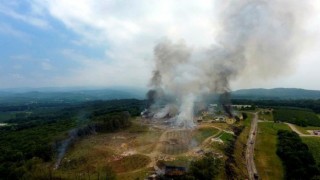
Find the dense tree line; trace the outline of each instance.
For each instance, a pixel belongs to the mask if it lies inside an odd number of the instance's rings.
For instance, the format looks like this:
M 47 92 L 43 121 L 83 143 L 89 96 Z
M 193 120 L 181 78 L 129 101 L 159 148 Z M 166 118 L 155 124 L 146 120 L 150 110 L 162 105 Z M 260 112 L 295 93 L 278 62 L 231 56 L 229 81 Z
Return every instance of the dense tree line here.
M 131 124 L 130 117 L 130 113 L 128 112 L 116 112 L 118 113 L 113 113 L 100 116 L 94 119 L 94 124 L 97 132 L 112 132 L 117 130 L 126 128 L 130 126 Z
M 106 103 L 106 101 L 95 101 L 90 103 L 92 110 L 93 110 L 92 115 L 93 118 L 102 115 L 110 113 L 127 111 L 133 116 L 139 116 L 140 114 L 146 106 L 146 101 L 139 100 L 133 99 L 126 99 L 122 100 L 111 100 Z
M 247 113 L 242 112 L 241 115 L 242 113 L 243 120 L 246 120 L 248 117 Z
M 219 173 L 222 164 L 221 159 L 219 159 L 210 154 L 211 153 L 207 154 L 202 158 L 198 160 L 191 162 L 187 175 L 186 175 L 185 179 L 204 180 L 211 180 L 216 179 L 216 177 Z
M 279 130 L 277 134 L 278 135 L 277 154 L 281 159 L 284 165 L 285 169 L 285 178 L 291 180 L 298 179 L 296 180 L 305 179 L 311 179 L 318 175 L 319 175 L 319 170 L 313 157 L 309 150 L 307 145 L 303 143 L 301 139 L 297 133 L 291 131 L 283 130 Z
M 316 100 L 257 100 L 239 99 L 232 99 L 232 103 L 235 104 L 245 104 L 256 105 L 262 107 L 292 107 L 305 108 L 310 109 L 317 113 L 320 113 L 320 99 Z
M 225 148 L 225 153 L 227 157 L 226 161 L 225 162 L 225 170 L 227 177 L 227 179 L 234 180 L 232 179 L 237 179 L 238 175 L 237 168 L 237 164 L 235 160 L 234 154 L 235 150 L 235 145 L 236 141 L 243 130 L 244 128 L 244 126 L 233 126 L 233 131 L 235 135 L 233 139 L 232 139 L 227 142 L 227 146 Z
M 6 121 L 3 122 L 5 123 L 12 124 L 12 126 L 5 126 L 0 130 L 4 131 L 6 130 L 9 131 L 18 131 L 31 128 L 49 124 L 61 123 L 61 121 L 67 119 L 71 119 L 75 116 L 75 112 L 71 112 L 70 110 L 61 110 L 59 111 L 55 111 L 44 113 L 38 113 L 26 116 L 16 116 L 16 118 L 10 119 Z
M 21 104 L 0 104 L 0 112 L 7 112 L 22 111 L 26 111 L 35 110 L 41 108 L 47 108 L 68 107 L 72 104 L 68 103 L 56 103 L 50 102 L 46 103 L 42 102 L 43 103 L 35 103 L 25 104 L 27 103 Z
M 296 109 L 290 108 L 276 108 L 273 112 L 274 121 L 277 122 L 287 122 L 299 125 L 304 127 L 307 126 L 320 126 L 320 120 L 316 114 L 312 111 L 307 109 L 303 109 L 295 108 Z

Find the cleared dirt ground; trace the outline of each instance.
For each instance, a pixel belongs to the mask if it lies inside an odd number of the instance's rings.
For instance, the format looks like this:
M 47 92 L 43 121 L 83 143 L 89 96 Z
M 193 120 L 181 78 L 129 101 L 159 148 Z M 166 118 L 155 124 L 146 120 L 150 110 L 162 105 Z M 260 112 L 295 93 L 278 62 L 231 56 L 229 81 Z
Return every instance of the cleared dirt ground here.
M 184 159 L 192 160 L 193 158 L 197 158 L 202 155 L 196 152 L 200 150 L 215 147 L 207 144 L 215 143 L 211 139 L 229 131 L 229 127 L 219 123 L 217 128 L 215 123 L 207 123 L 199 125 L 193 130 L 187 129 L 181 129 L 169 128 L 164 126 L 154 125 L 147 125 L 138 120 L 135 120 L 133 126 L 126 130 L 114 133 L 102 134 L 98 134 L 87 137 L 75 143 L 63 159 L 60 168 L 55 172 L 65 178 L 80 177 L 87 179 L 96 177 L 103 172 L 104 167 L 109 166 L 114 170 L 121 179 L 132 179 L 145 177 L 148 172 L 153 169 L 158 161 L 180 161 Z

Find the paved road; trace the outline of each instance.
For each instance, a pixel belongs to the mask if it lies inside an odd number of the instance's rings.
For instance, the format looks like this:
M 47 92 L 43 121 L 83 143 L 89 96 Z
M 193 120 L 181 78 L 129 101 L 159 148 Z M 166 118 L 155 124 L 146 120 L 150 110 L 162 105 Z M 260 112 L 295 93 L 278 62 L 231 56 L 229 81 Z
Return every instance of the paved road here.
M 252 119 L 250 132 L 249 137 L 247 142 L 246 157 L 247 171 L 248 169 L 249 178 L 250 180 L 254 180 L 255 178 L 255 174 L 258 175 L 254 161 L 254 149 L 256 136 L 257 132 L 258 116 L 258 112 L 254 113 L 254 118 Z

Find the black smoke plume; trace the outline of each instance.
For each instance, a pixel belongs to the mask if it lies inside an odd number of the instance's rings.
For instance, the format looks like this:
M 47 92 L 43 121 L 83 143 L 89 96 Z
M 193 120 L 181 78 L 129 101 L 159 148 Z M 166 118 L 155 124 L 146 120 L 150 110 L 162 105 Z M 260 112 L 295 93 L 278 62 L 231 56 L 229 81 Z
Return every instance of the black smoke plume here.
M 219 100 L 222 107 L 224 111 L 228 116 L 229 118 L 233 118 L 232 106 L 230 98 L 230 92 L 227 91 L 222 94 L 220 94 Z

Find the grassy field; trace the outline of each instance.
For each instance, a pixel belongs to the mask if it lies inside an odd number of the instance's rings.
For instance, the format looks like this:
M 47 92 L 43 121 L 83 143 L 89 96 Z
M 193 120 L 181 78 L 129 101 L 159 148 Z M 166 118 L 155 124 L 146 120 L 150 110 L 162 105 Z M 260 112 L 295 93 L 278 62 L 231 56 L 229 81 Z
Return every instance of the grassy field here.
M 118 173 L 122 173 L 132 171 L 138 169 L 140 169 L 146 166 L 151 162 L 149 157 L 144 155 L 139 154 L 135 154 L 133 155 L 127 156 L 121 159 L 115 161 L 111 163 L 111 166 L 114 171 Z
M 269 122 L 260 122 L 262 123 L 258 123 L 258 131 L 255 148 L 255 162 L 257 169 L 258 172 L 261 179 L 271 179 L 269 180 L 278 179 L 283 179 L 284 177 L 284 169 L 281 161 L 279 157 L 277 156 L 276 152 L 277 146 L 276 148 L 277 140 L 277 131 L 281 129 L 287 130 L 291 130 L 290 129 L 286 124 Z
M 230 125 L 226 123 L 217 122 L 211 123 L 209 123 L 216 127 L 224 130 L 232 131 L 232 129 Z
M 268 114 L 260 112 L 259 115 L 259 119 L 262 120 L 269 121 L 273 121 L 273 114 L 271 113 Z
M 127 129 L 128 132 L 133 133 L 141 133 L 148 132 L 148 126 L 146 125 L 141 124 L 135 121 L 139 121 L 137 120 L 134 121 L 132 121 L 132 125 Z
M 220 136 L 220 139 L 224 142 L 226 142 L 233 139 L 233 135 L 229 133 L 223 132 L 222 133 Z
M 306 143 L 308 146 L 310 151 L 314 157 L 318 165 L 319 163 L 320 165 L 320 137 L 301 137 L 304 143 Z
M 194 161 L 194 158 L 189 157 L 191 156 L 182 155 L 178 155 L 180 156 L 176 156 L 174 160 L 164 161 L 160 161 L 156 164 L 158 164 L 158 167 L 160 167 L 164 165 L 175 166 L 180 166 L 189 167 L 190 164 L 193 159 Z
M 118 174 L 117 177 L 118 180 L 133 180 L 137 179 L 138 180 L 143 179 L 149 174 L 150 170 L 147 168 L 146 168 L 132 172 L 127 172 Z
M 197 130 L 195 136 L 194 134 L 194 138 L 199 144 L 201 143 L 206 139 L 209 137 L 214 135 L 218 133 L 219 131 L 218 129 L 210 127 L 203 127 L 201 128 L 200 128 Z

